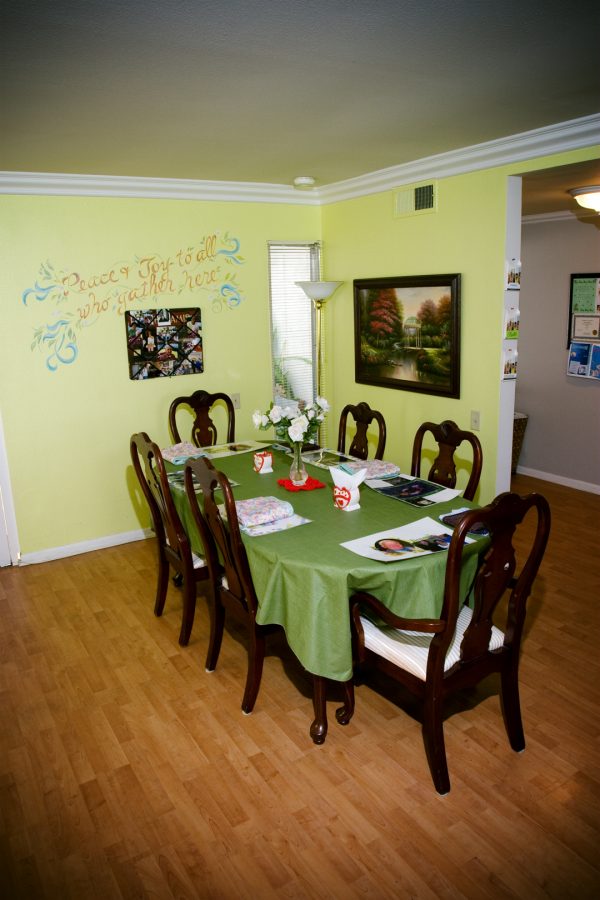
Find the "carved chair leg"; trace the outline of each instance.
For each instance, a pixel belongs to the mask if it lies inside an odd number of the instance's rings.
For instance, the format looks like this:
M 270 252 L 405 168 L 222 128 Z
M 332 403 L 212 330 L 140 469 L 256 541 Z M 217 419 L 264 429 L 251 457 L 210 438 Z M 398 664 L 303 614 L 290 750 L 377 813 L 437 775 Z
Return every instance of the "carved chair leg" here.
M 183 589 L 183 605 L 182 624 L 178 643 L 182 646 L 187 646 L 190 638 L 195 614 L 196 598 L 196 585 L 193 576 L 184 578 Z
M 320 676 L 313 675 L 313 705 L 315 717 L 310 728 L 310 734 L 312 739 L 315 744 L 320 744 L 324 743 L 328 729 L 326 707 L 326 679 Z
M 518 664 L 510 664 L 503 668 L 501 674 L 500 700 L 504 722 L 511 748 L 516 752 L 520 752 L 525 749 L 525 741 L 521 715 L 518 679 Z
M 344 705 L 338 708 L 335 713 L 338 723 L 342 725 L 347 725 L 353 716 L 355 704 L 354 691 L 354 682 L 352 678 L 344 683 L 344 692 L 345 696 L 344 701 Z
M 428 696 L 425 700 L 423 714 L 423 738 L 431 775 L 436 789 L 439 794 L 447 794 L 450 790 L 450 783 L 447 765 L 443 727 L 442 704 L 439 699 Z
M 158 561 L 158 576 L 154 612 L 155 616 L 161 616 L 163 612 L 167 594 L 169 574 L 169 563 L 159 550 Z
M 263 666 L 265 651 L 265 637 L 255 626 L 250 638 L 247 679 L 242 704 L 242 711 L 246 714 L 250 714 L 254 707 L 259 690 L 262 676 Z
M 210 632 L 209 642 L 205 666 L 206 671 L 211 672 L 215 670 L 220 652 L 224 628 L 225 614 L 225 610 L 221 602 L 209 596 Z

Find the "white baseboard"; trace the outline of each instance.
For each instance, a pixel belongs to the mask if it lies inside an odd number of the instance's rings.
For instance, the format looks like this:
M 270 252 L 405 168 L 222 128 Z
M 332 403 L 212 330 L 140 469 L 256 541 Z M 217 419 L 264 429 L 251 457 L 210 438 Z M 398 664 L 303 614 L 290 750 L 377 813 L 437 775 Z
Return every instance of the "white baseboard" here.
M 521 474 L 570 487 L 574 489 L 593 493 L 600 494 L 600 485 L 584 482 L 558 475 L 528 468 L 517 466 L 517 474 Z
M 141 540 L 154 535 L 149 529 L 145 530 L 140 529 L 134 531 L 108 536 L 61 547 L 57 547 L 21 555 L 18 565 L 26 565 L 46 562 L 110 547 Z

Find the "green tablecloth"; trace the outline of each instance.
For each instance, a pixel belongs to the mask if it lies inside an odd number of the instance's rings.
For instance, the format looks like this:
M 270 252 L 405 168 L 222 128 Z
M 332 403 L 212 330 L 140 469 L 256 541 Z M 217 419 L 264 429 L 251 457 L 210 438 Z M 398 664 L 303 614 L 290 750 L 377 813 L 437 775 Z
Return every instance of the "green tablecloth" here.
M 423 510 L 381 495 L 363 485 L 360 490 L 361 509 L 350 512 L 338 510 L 333 503 L 330 471 L 308 466 L 309 474 L 327 484 L 325 488 L 312 491 L 287 492 L 276 480 L 289 476 L 290 456 L 274 451 L 274 473 L 261 475 L 253 472 L 253 453 L 242 453 L 214 460 L 213 464 L 239 485 L 233 489 L 236 500 L 263 495 L 276 496 L 292 503 L 295 512 L 313 521 L 307 524 L 282 532 L 255 537 L 243 536 L 260 606 L 257 621 L 262 624 L 279 624 L 284 628 L 290 646 L 308 672 L 336 680 L 348 680 L 352 674 L 349 598 L 354 591 L 363 590 L 372 593 L 394 612 L 407 617 L 438 617 L 441 607 L 447 554 L 442 552 L 416 558 L 384 563 L 361 557 L 342 547 L 340 543 L 386 529 L 401 526 L 429 514 L 433 519 L 457 506 L 474 506 L 461 498 Z M 203 553 L 184 490 L 175 487 L 172 494 L 195 552 Z M 462 566 L 465 591 L 474 573 L 475 554 Z

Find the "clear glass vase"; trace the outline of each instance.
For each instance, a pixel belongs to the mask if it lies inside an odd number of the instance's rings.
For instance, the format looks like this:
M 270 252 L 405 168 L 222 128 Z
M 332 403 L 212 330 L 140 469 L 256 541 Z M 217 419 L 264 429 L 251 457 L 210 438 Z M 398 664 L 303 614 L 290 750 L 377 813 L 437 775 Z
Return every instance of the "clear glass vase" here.
M 290 469 L 290 481 L 296 486 L 301 486 L 305 484 L 308 478 L 308 474 L 301 456 L 302 450 L 302 442 L 294 442 L 292 445 L 292 463 Z

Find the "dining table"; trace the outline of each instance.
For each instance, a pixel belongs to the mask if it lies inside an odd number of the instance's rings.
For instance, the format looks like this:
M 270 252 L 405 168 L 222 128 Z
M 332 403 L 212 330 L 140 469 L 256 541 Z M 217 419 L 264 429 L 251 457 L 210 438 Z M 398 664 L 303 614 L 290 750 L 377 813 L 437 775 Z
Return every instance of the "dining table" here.
M 386 563 L 361 556 L 340 545 L 346 542 L 409 524 L 427 515 L 438 520 L 440 516 L 458 507 L 471 507 L 476 505 L 459 497 L 423 508 L 386 496 L 362 483 L 358 509 L 347 511 L 335 506 L 331 470 L 307 464 L 308 475 L 325 485 L 319 489 L 290 491 L 278 482 L 289 479 L 291 456 L 283 450 L 272 448 L 272 472 L 259 473 L 254 470 L 252 450 L 244 450 L 244 442 L 232 445 L 241 449 L 222 455 L 211 447 L 212 464 L 229 477 L 236 501 L 264 496 L 290 501 L 296 514 L 310 521 L 297 527 L 258 536 L 242 533 L 259 604 L 256 620 L 261 625 L 277 624 L 284 629 L 289 646 L 307 672 L 313 676 L 313 701 L 315 717 L 309 730 L 314 743 L 322 743 L 327 733 L 326 681 L 349 683 L 353 676 L 352 640 L 349 599 L 359 590 L 373 594 L 394 613 L 407 618 L 438 618 L 442 604 L 447 553 L 440 551 Z M 172 496 L 193 550 L 202 556 L 203 550 L 181 477 L 172 480 Z M 476 569 L 476 544 L 466 545 L 462 575 L 465 598 Z M 166 464 L 172 474 L 184 469 L 184 465 Z

